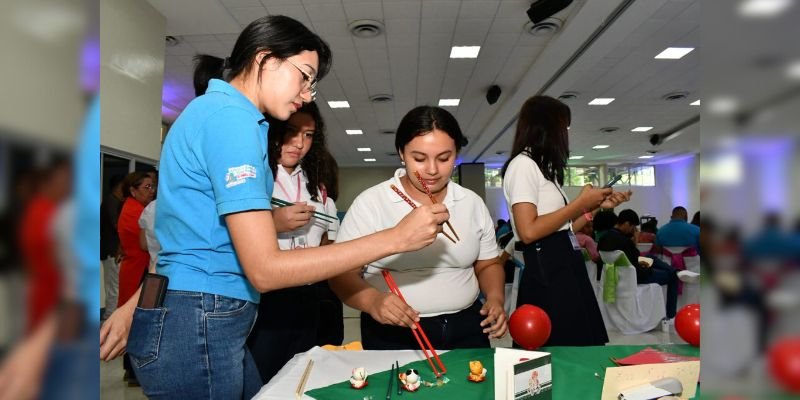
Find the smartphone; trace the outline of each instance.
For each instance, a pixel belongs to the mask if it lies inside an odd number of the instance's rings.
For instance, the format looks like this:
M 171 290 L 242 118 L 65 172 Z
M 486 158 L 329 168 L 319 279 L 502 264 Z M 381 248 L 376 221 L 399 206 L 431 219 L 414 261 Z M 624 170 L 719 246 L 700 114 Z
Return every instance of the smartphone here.
M 613 177 L 607 184 L 602 187 L 604 188 L 610 188 L 617 183 L 622 179 L 622 175 L 621 174 Z
M 168 279 L 166 276 L 149 273 L 145 273 L 142 285 L 142 288 L 138 302 L 138 307 L 144 309 L 153 309 L 163 307 L 163 303 L 168 285 Z

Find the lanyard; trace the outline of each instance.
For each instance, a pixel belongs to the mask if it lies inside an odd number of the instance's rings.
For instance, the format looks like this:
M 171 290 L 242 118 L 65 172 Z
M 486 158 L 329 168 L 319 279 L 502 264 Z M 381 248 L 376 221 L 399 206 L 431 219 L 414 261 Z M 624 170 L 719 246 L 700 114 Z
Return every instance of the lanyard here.
M 297 190 L 294 201 L 292 201 L 296 203 L 300 201 L 301 184 L 300 175 L 298 172 L 297 177 Z M 291 198 L 291 197 L 288 192 L 280 181 L 281 180 L 277 179 L 276 183 L 284 194 L 286 195 L 287 200 Z

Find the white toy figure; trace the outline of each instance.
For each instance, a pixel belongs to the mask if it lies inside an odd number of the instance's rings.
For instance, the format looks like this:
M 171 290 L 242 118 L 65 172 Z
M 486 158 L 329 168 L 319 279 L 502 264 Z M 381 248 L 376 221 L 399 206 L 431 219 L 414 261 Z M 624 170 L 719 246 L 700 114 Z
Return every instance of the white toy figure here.
M 399 376 L 400 379 L 403 384 L 404 389 L 410 392 L 414 392 L 419 389 L 421 383 L 420 381 L 420 377 L 417 370 L 413 369 L 409 369 L 404 373 L 400 373 Z
M 367 377 L 368 375 L 364 367 L 360 367 L 352 369 L 352 374 L 349 380 L 352 388 L 356 389 L 360 389 L 367 386 Z

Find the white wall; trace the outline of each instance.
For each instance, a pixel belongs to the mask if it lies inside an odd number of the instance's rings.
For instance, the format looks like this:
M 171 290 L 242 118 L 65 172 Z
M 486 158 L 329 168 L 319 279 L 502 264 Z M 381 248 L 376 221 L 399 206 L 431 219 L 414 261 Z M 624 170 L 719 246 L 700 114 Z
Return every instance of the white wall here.
M 686 207 L 691 218 L 692 214 L 700 208 L 698 183 L 699 167 L 696 157 L 694 157 L 667 164 L 655 165 L 656 187 L 631 187 L 619 185 L 614 187 L 618 190 L 626 190 L 630 188 L 634 193 L 632 200 L 619 207 L 617 211 L 627 208 L 633 209 L 640 215 L 651 215 L 656 217 L 660 225 L 668 221 L 673 207 L 679 205 Z M 486 203 L 494 220 L 501 218 L 508 218 L 507 206 L 501 188 L 487 188 Z M 565 191 L 569 199 L 575 199 L 582 189 L 578 187 L 566 187 Z
M 101 23 L 101 145 L 155 160 L 160 158 L 162 86 L 163 82 L 166 26 L 166 19 L 146 1 L 104 0 L 100 5 Z
M 336 204 L 339 211 L 345 211 L 349 208 L 353 201 L 360 193 L 369 188 L 392 177 L 397 168 L 393 167 L 379 167 L 369 168 L 343 167 L 339 169 L 339 197 Z

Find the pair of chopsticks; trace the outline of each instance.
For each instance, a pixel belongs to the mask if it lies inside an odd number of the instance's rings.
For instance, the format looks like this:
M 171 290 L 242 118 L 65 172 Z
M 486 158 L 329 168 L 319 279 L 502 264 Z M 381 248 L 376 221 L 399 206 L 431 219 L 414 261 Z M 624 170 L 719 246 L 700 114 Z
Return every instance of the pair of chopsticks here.
M 415 175 L 417 179 L 425 191 L 427 195 L 433 204 L 436 204 L 437 202 L 426 183 L 424 181 L 418 171 L 415 171 Z M 449 221 L 445 221 L 445 225 L 449 228 L 456 239 L 460 241 L 460 238 Z
M 411 329 L 414 336 L 423 352 L 433 371 L 435 376 L 439 378 L 446 373 L 446 369 L 444 365 L 426 335 L 420 324 L 417 324 L 416 329 Z M 382 273 L 389 289 L 404 302 L 408 304 L 399 289 L 391 274 L 388 270 L 383 270 Z M 431 359 L 431 355 L 436 360 L 441 370 L 439 372 Z
M 392 394 L 392 387 L 395 381 L 394 376 L 395 375 L 399 375 L 395 368 L 395 364 L 393 363 L 391 367 L 390 375 L 388 381 L 386 396 L 386 400 L 391 400 Z
M 327 222 L 332 223 L 338 221 L 338 218 L 330 215 L 315 211 L 313 212 L 314 216 Z M 271 200 L 271 204 L 280 207 L 292 206 L 294 203 L 289 202 L 273 197 Z
M 417 207 L 415 203 L 410 199 L 398 188 L 392 183 L 390 186 L 392 190 L 406 202 L 413 210 Z M 453 243 L 457 242 L 449 235 L 446 232 L 442 231 L 442 234 Z M 449 223 L 447 220 L 446 222 L 449 227 Z M 432 201 L 435 202 L 431 196 Z M 453 231 L 454 235 L 455 233 L 454 229 Z M 452 231 L 452 226 L 451 229 Z
M 309 359 L 307 365 L 299 383 L 298 384 L 295 394 L 297 399 L 303 398 L 304 389 L 314 363 L 313 359 Z

